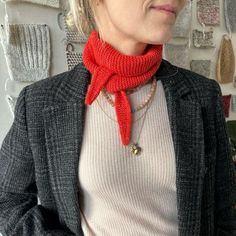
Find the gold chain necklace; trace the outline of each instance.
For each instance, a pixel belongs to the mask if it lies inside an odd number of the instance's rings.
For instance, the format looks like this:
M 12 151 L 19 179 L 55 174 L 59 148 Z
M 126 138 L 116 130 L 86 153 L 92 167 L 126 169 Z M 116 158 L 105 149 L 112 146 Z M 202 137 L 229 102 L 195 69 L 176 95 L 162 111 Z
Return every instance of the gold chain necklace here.
M 156 85 L 153 93 L 152 93 L 151 99 L 148 100 L 145 112 L 144 113 L 140 118 L 135 121 L 135 122 L 140 119 L 144 116 L 144 117 L 141 128 L 139 133 L 138 138 L 136 142 L 131 141 L 131 144 L 129 144 L 130 150 L 132 155 L 136 156 L 140 154 L 142 150 L 142 149 L 139 145 L 138 143 L 141 133 L 144 123 L 144 121 L 146 117 L 147 112 L 150 107 L 149 104 L 150 102 L 150 106 L 153 100 L 152 98 L 153 98 L 155 93 L 156 87 Z M 97 104 L 98 104 L 107 117 L 112 120 L 118 123 L 117 120 L 115 120 L 108 115 L 107 114 L 103 109 L 101 105 L 99 103 L 97 99 L 96 100 Z
M 152 96 L 155 91 L 155 89 L 157 85 L 157 81 L 154 77 L 152 81 L 152 85 L 150 89 L 150 92 L 142 104 L 141 104 L 136 108 L 131 108 L 131 112 L 133 113 L 140 110 L 148 103 Z M 107 93 L 105 89 L 103 87 L 102 92 L 103 96 L 106 98 L 109 103 L 113 107 L 115 106 L 115 102 L 112 100 L 111 96 Z

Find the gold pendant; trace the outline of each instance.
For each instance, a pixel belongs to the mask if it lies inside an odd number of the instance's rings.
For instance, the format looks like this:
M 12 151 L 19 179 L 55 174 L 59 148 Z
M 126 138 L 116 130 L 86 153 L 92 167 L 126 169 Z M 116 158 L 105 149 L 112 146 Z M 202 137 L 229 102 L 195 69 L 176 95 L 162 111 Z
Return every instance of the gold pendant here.
M 136 142 L 136 144 L 133 143 L 131 146 L 131 150 L 130 148 L 132 154 L 136 156 L 137 155 L 141 153 L 141 149 Z

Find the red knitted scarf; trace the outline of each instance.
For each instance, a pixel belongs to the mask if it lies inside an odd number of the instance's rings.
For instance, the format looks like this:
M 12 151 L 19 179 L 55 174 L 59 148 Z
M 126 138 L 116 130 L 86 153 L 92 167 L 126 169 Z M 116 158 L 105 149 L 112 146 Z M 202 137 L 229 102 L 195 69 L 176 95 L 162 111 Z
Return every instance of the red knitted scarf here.
M 155 74 L 161 63 L 162 59 L 162 51 L 163 45 L 148 45 L 148 46 L 144 54 L 139 56 L 131 56 L 122 54 L 108 43 L 100 41 L 99 35 L 97 31 L 92 31 L 85 45 L 82 58 L 85 66 L 92 74 L 91 82 L 86 95 L 85 104 L 90 105 L 97 97 L 103 87 L 109 92 L 115 94 L 115 107 L 118 124 L 122 142 L 124 145 L 128 145 L 130 141 L 132 121 L 132 115 L 129 100 L 126 94 L 125 90 L 133 88 L 145 83 Z

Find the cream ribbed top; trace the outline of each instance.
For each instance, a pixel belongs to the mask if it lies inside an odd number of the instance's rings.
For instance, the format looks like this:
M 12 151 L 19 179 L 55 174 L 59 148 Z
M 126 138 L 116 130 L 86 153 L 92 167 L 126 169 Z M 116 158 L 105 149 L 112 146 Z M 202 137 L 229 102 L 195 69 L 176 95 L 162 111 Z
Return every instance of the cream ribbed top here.
M 119 134 L 118 122 L 109 119 L 104 113 L 98 105 L 96 101 L 91 105 L 87 105 L 83 138 L 78 169 L 78 176 L 82 195 L 80 199 L 81 214 L 82 218 L 81 224 L 85 236 L 89 236 L 93 235 L 100 236 L 155 236 L 178 236 L 178 230 L 177 212 L 176 195 L 176 169 L 174 149 L 167 109 L 165 95 L 161 81 L 158 80 L 157 86 L 154 98 L 147 113 L 141 135 L 140 134 L 139 144 L 143 150 L 141 155 L 134 157 L 130 152 L 129 147 L 122 144 Z M 145 85 L 139 90 L 129 95 L 131 106 L 136 107 L 143 102 L 150 90 L 151 83 Z M 100 92 L 97 99 L 101 106 L 110 117 L 116 120 L 115 110 L 105 99 Z M 133 123 L 132 134 L 134 141 L 137 139 L 143 118 Z M 145 112 L 145 107 L 133 115 L 133 122 Z M 112 97 L 114 101 L 113 93 Z

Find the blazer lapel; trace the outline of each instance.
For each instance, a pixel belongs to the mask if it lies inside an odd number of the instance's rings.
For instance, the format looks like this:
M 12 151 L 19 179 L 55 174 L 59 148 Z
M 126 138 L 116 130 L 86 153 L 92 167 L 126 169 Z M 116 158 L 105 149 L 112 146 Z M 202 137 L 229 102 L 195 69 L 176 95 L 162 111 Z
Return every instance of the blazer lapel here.
M 171 66 L 168 62 L 164 62 L 167 63 L 166 72 L 162 71 L 158 79 L 161 79 L 165 92 L 171 129 L 174 145 L 176 157 L 176 178 L 177 200 L 179 227 L 179 235 L 184 236 L 188 236 L 190 235 L 195 236 L 200 235 L 200 227 L 201 199 L 203 182 L 203 178 L 205 173 L 204 154 L 204 132 L 202 119 L 201 106 L 192 92 L 186 84 L 187 82 L 184 77 L 184 75 L 179 72 L 177 67 L 172 68 L 177 71 L 168 76 L 164 76 L 167 74 L 167 68 Z
M 85 114 L 84 97 L 80 94 L 85 94 L 89 79 L 89 74 L 84 74 L 82 68 L 79 71 L 81 77 L 75 77 L 79 75 L 74 70 L 70 72 L 66 78 L 63 78 L 63 81 L 56 92 L 61 100 L 60 102 L 56 101 L 44 108 L 42 112 L 43 114 L 45 133 L 47 156 L 50 177 L 50 181 L 58 209 L 59 219 L 76 235 L 82 235 L 82 230 L 80 222 L 79 199 L 78 169 L 79 157 L 82 140 Z
M 60 217 L 69 228 L 77 235 L 81 231 L 79 207 L 79 194 L 78 171 L 79 156 L 82 142 L 85 113 L 86 106 L 84 104 L 85 97 L 90 79 L 89 73 L 82 64 L 78 64 L 63 81 L 57 92 L 63 101 L 55 103 L 44 108 L 43 112 L 47 153 L 52 189 L 58 206 Z M 177 202 L 179 225 L 179 236 L 199 235 L 200 229 L 200 214 L 202 187 L 202 183 L 204 175 L 204 141 L 201 106 L 195 98 L 178 69 L 164 60 L 156 74 L 158 80 L 161 79 L 165 92 L 170 122 L 176 157 L 176 176 Z
M 195 101 L 187 101 L 181 98 L 171 101 L 169 97 L 169 101 L 172 112 L 170 110 L 171 118 L 171 130 L 172 128 L 176 157 L 176 174 L 177 196 L 177 200 L 179 219 L 179 235 L 185 236 L 190 235 L 195 236 L 200 235 L 200 224 L 201 202 L 203 179 L 205 173 L 204 156 L 204 140 L 203 127 L 201 115 L 201 107 L 199 103 Z

